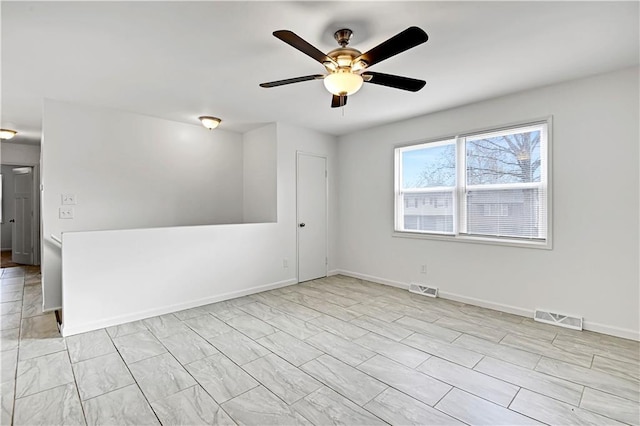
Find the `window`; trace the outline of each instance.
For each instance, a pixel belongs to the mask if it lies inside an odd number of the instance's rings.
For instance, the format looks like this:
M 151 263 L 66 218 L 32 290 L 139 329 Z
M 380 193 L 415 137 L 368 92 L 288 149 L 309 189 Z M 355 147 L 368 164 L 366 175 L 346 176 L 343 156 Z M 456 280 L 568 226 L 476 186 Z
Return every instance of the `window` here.
M 395 232 L 442 236 L 453 239 L 548 245 L 548 122 L 542 122 L 503 129 L 459 136 L 454 138 L 396 148 L 395 153 L 396 223 Z

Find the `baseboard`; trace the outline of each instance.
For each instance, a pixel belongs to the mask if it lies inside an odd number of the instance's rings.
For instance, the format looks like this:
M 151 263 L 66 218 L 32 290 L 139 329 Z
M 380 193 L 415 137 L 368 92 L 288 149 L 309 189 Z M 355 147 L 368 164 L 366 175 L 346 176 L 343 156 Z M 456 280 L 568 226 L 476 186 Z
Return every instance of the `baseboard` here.
M 610 326 L 598 323 L 583 321 L 583 329 L 595 332 L 623 338 L 631 340 L 640 341 L 640 332 L 629 329 L 622 328 Z
M 438 291 L 439 297 L 460 302 L 529 318 L 533 318 L 534 310 L 492 302 L 487 300 L 474 298 L 448 292 Z M 640 341 L 640 333 L 637 331 L 586 321 L 583 321 L 583 329 L 591 331 L 637 341 Z M 377 283 L 405 289 L 408 289 L 409 284 L 356 272 L 337 269 L 336 273 Z
M 487 300 L 468 297 L 453 293 L 447 292 L 439 291 L 437 296 L 447 299 L 472 305 L 494 310 L 529 318 L 533 318 L 534 310 L 529 310 L 524 308 L 492 302 Z
M 67 337 L 73 335 L 121 324 L 179 311 L 244 296 L 295 284 L 297 284 L 297 278 L 290 279 L 237 291 L 225 293 L 218 295 L 201 299 L 147 310 L 125 315 L 113 317 L 91 322 L 87 322 L 73 326 L 63 324 L 61 328 L 63 337 Z
M 335 273 L 343 275 L 361 279 L 377 283 L 391 286 L 404 289 L 409 289 L 409 284 L 397 281 L 382 278 L 365 274 L 345 270 L 337 269 Z

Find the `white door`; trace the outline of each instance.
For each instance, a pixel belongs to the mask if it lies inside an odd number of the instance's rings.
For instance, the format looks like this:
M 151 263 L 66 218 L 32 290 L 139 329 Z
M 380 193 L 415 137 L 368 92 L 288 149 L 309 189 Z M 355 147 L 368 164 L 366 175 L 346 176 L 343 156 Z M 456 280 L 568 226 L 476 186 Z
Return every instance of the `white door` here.
M 33 167 L 20 167 L 13 169 L 14 181 L 14 212 L 12 232 L 12 261 L 16 263 L 25 264 L 33 264 L 33 258 L 32 226 L 33 216 Z
M 297 212 L 298 258 L 298 281 L 301 282 L 327 276 L 327 170 L 325 157 L 308 154 L 298 153 L 297 162 Z

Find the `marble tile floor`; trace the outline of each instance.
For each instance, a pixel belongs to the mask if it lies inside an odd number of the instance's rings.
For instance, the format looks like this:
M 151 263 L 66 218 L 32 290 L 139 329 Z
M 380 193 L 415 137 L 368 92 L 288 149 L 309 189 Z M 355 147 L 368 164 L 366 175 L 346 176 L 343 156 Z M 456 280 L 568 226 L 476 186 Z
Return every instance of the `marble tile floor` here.
M 539 424 L 562 425 L 572 424 L 639 425 L 640 373 L 640 345 L 636 342 L 588 332 L 577 332 L 534 322 L 525 318 L 440 299 L 430 299 L 401 290 L 343 276 L 334 276 L 205 306 L 64 338 L 58 334 L 53 314 L 41 312 L 40 279 L 38 269 L 18 267 L 1 269 L 1 425 L 149 424 L 180 425 L 219 424 L 228 425 L 343 424 L 350 425 Z

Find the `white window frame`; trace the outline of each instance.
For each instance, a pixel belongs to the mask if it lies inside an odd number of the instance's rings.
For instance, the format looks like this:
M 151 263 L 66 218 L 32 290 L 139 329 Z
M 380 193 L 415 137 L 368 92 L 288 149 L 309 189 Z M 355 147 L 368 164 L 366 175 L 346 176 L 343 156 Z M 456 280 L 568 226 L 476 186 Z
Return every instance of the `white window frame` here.
M 396 182 L 395 201 L 397 207 L 396 210 L 399 214 L 395 216 L 395 231 L 405 233 L 407 232 L 421 234 L 425 232 L 417 231 L 398 231 L 403 228 L 405 203 L 403 201 L 404 199 L 403 194 L 415 193 L 420 194 L 438 192 L 453 192 L 452 200 L 453 204 L 453 233 L 434 231 L 430 231 L 430 234 L 439 235 L 454 235 L 457 231 L 457 197 L 456 195 L 457 183 L 452 187 L 446 186 L 412 189 L 403 189 L 403 184 L 402 177 L 403 175 L 401 155 L 395 155 Z M 431 147 L 436 147 L 454 144 L 457 152 L 458 146 L 456 138 L 451 138 L 444 140 L 439 140 L 435 142 L 420 143 L 420 144 L 396 148 L 404 148 L 402 152 L 421 149 L 428 145 Z
M 465 132 L 454 136 L 449 136 L 428 141 L 418 141 L 394 146 L 395 167 L 394 174 L 395 185 L 394 204 L 394 223 L 393 236 L 398 237 L 499 245 L 545 249 L 552 249 L 552 169 L 551 165 L 552 139 L 552 117 Z M 479 139 L 489 134 L 493 137 L 500 134 L 510 134 L 514 130 L 523 131 L 546 126 L 546 132 L 541 132 L 540 151 L 541 164 L 540 183 L 516 183 L 497 185 L 493 184 L 479 185 L 466 185 L 466 139 Z M 540 208 L 539 223 L 546 235 L 546 239 L 534 239 L 509 237 L 474 235 L 466 233 L 466 191 L 488 189 L 544 188 L 546 195 L 546 213 Z M 455 140 L 456 152 L 456 184 L 455 188 L 445 187 L 435 187 L 415 189 L 402 189 L 402 153 L 410 150 L 449 144 Z M 403 194 L 412 193 L 445 192 L 452 189 L 456 192 L 453 198 L 453 233 L 426 231 L 403 230 L 404 207 Z

